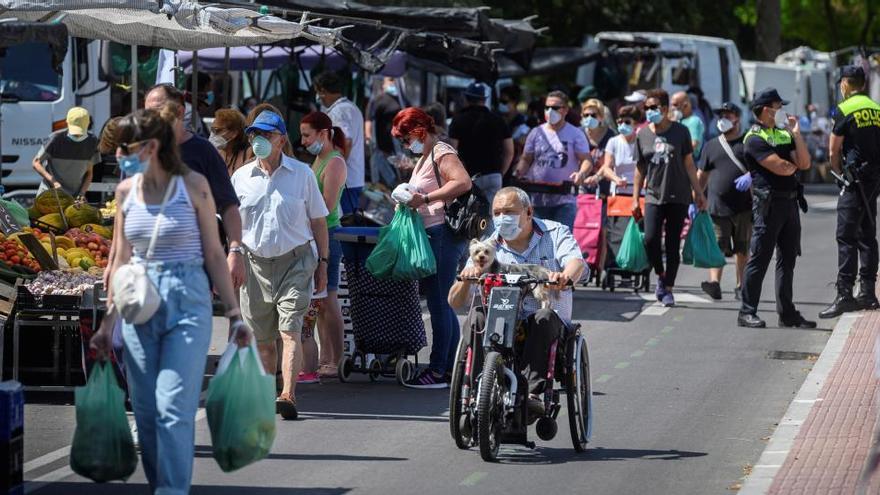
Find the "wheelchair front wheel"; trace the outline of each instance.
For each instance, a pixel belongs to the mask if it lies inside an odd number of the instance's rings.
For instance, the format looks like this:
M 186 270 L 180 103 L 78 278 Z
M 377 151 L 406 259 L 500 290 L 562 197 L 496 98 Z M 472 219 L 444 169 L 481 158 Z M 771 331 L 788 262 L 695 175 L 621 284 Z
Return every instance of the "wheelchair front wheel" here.
M 498 435 L 500 431 L 504 409 L 503 399 L 505 386 L 504 362 L 499 352 L 491 352 L 487 354 L 479 387 L 479 394 L 477 408 L 479 448 L 482 460 L 495 463 L 500 446 Z
M 573 358 L 570 362 L 572 366 L 565 383 L 566 390 L 568 414 L 571 436 L 574 448 L 578 452 L 584 452 L 591 435 L 592 418 L 591 403 L 592 393 L 589 357 L 586 341 L 580 334 L 571 343 L 574 352 L 569 354 Z
M 450 433 L 455 442 L 456 446 L 461 449 L 468 449 L 472 442 L 472 434 L 470 426 L 471 419 L 469 412 L 464 407 L 465 380 L 467 379 L 465 373 L 467 354 L 467 347 L 459 346 L 458 353 L 456 357 L 450 388 L 449 408 L 450 412 L 449 423 L 450 421 Z

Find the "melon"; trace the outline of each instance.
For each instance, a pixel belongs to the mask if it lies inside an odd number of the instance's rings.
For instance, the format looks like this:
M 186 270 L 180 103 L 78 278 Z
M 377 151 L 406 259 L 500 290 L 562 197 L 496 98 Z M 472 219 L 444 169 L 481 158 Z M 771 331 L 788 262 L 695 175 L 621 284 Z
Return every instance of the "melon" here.
M 63 231 L 65 227 L 64 222 L 60 213 L 53 213 L 42 216 L 37 220 L 42 223 L 52 227 L 60 231 Z
M 59 213 L 74 203 L 74 199 L 70 194 L 58 189 L 53 190 L 49 189 L 38 195 L 34 202 L 34 207 L 43 215 L 54 213 Z
M 101 222 L 102 218 L 98 209 L 87 204 L 72 204 L 65 209 L 65 215 L 71 227 L 79 227 L 86 224 L 93 224 Z

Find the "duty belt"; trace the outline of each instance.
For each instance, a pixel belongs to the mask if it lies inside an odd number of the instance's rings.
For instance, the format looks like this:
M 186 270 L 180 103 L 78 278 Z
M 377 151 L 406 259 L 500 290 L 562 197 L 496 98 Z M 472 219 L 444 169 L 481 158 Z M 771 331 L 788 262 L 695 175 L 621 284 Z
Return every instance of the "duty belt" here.
M 787 200 L 798 199 L 798 191 L 770 191 L 770 198 L 774 200 L 780 200 L 782 199 Z

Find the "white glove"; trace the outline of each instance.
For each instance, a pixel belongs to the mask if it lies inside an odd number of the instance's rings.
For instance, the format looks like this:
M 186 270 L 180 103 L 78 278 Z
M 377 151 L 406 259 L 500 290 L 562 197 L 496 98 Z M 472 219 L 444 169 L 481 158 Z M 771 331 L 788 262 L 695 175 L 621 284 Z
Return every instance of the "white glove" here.
M 393 191 L 391 195 L 394 200 L 398 203 L 403 204 L 407 204 L 411 201 L 416 190 L 413 186 L 407 183 L 402 183 L 396 187 Z

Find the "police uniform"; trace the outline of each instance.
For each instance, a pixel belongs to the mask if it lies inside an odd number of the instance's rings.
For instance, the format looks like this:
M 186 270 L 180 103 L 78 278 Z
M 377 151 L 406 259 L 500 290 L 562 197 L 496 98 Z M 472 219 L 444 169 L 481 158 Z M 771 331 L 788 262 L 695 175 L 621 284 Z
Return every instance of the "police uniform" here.
M 766 324 L 756 317 L 764 277 L 775 250 L 777 251 L 775 287 L 780 326 L 815 326 L 815 323 L 804 320 L 793 304 L 793 276 L 796 259 L 800 252 L 801 225 L 798 200 L 800 185 L 795 175 L 780 176 L 761 166 L 759 162 L 774 154 L 787 161 L 794 162 L 795 152 L 795 139 L 789 131 L 774 127 L 769 128 L 759 124 L 752 127 L 744 136 L 744 156 L 746 164 L 753 176 L 752 187 L 753 232 L 750 247 L 750 257 L 745 270 L 742 292 L 742 304 L 738 321 L 741 326 L 762 327 Z M 769 106 L 776 101 L 786 104 L 774 89 L 768 89 L 756 95 L 753 106 Z
M 878 303 L 874 290 L 878 268 L 878 243 L 876 237 L 877 198 L 880 185 L 880 106 L 863 94 L 855 94 L 840 103 L 833 114 L 834 122 L 833 135 L 843 137 L 841 156 L 844 176 L 852 181 L 842 189 L 838 202 L 836 239 L 838 244 L 838 271 L 837 284 L 838 296 L 829 308 L 820 313 L 820 317 L 831 318 L 848 311 L 863 309 L 877 309 Z M 842 69 L 842 77 L 865 76 L 861 67 L 849 66 Z M 860 291 L 856 300 L 851 297 L 857 274 L 860 281 Z

